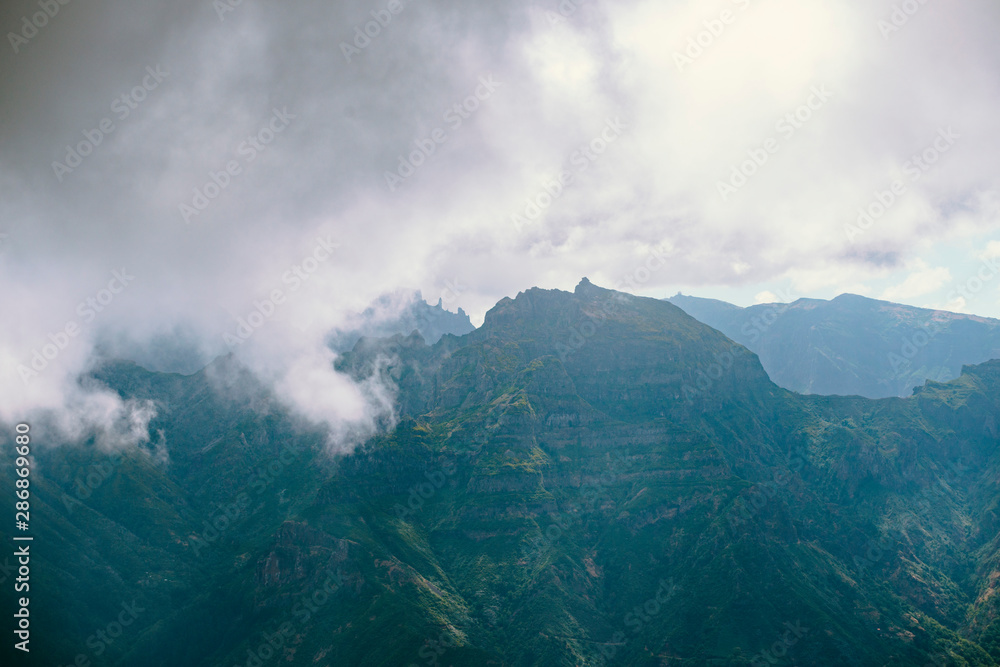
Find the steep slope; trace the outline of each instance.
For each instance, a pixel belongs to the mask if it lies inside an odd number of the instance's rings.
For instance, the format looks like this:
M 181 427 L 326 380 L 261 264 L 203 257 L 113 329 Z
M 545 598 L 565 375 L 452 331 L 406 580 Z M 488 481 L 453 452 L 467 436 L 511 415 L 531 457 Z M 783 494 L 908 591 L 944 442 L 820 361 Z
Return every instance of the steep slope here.
M 997 571 L 1000 361 L 968 368 L 951 383 L 929 383 L 911 397 L 880 400 L 796 395 L 771 383 L 755 355 L 668 303 L 611 292 L 583 281 L 573 293 L 533 289 L 496 304 L 480 329 L 461 337 L 446 335 L 430 347 L 418 336 L 361 340 L 338 366 L 361 378 L 378 371 L 398 386 L 399 424 L 349 456 L 331 459 L 322 449 L 322 436 L 293 418 L 231 358 L 189 377 L 150 373 L 130 364 L 111 364 L 95 375 L 124 396 L 156 402 L 160 414 L 151 426 L 170 451 L 169 463 L 136 450 L 71 511 L 62 501 L 102 456 L 91 447 L 40 451 L 36 477 L 42 545 L 37 568 L 48 596 L 75 602 L 47 607 L 38 632 L 60 637 L 51 647 L 53 664 L 71 664 L 78 652 L 96 665 L 750 665 L 998 665 L 995 589 Z M 146 609 L 132 629 L 98 655 L 86 640 L 133 597 Z
M 946 381 L 957 378 L 963 365 L 980 363 L 1000 356 L 1000 320 L 918 308 L 845 294 L 830 301 L 801 299 L 789 304 L 765 304 L 744 308 L 714 300 L 678 295 L 668 300 L 699 320 L 719 330 L 757 354 L 771 378 L 780 386 L 802 393 L 834 395 L 860 395 L 872 398 L 908 395 L 927 380 Z

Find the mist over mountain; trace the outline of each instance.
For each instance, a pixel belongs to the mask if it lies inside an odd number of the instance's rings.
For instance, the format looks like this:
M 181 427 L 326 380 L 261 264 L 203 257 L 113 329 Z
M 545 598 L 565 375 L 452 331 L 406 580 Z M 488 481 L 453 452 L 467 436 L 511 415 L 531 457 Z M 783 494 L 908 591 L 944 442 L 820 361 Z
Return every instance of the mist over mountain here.
M 450 312 L 444 307 L 442 298 L 433 306 L 424 300 L 419 290 L 397 290 L 380 295 L 364 311 L 347 315 L 342 324 L 327 335 L 327 343 L 334 352 L 341 353 L 348 351 L 363 337 L 387 337 L 397 334 L 408 335 L 416 330 L 430 344 L 436 343 L 444 334 L 463 335 L 472 331 L 474 327 L 465 311 L 459 307 L 457 312 Z M 177 327 L 168 333 L 158 334 L 140 342 L 121 333 L 115 334 L 105 331 L 95 346 L 94 352 L 99 359 L 132 361 L 146 369 L 166 373 L 193 374 L 204 368 L 214 359 L 233 351 L 220 339 L 209 342 L 192 330 Z
M 106 363 L 90 377 L 126 400 L 149 401 L 159 408 L 148 426 L 156 441 L 119 452 L 102 451 L 92 443 L 39 448 L 33 480 L 38 543 L 34 596 L 66 601 L 40 607 L 33 623 L 49 639 L 36 656 L 53 664 L 136 665 L 761 665 L 1000 665 L 998 505 L 1000 360 L 967 367 L 951 383 L 928 382 L 909 398 L 870 399 L 796 394 L 772 383 L 755 354 L 667 302 L 603 289 L 583 280 L 573 292 L 533 288 L 497 303 L 477 330 L 428 345 L 421 335 L 363 338 L 335 366 L 361 383 L 374 374 L 394 388 L 396 417 L 349 455 L 328 450 L 323 431 L 290 410 L 232 355 L 190 376 L 154 373 L 127 362 Z
M 121 334 L 116 336 L 106 332 L 95 346 L 95 354 L 101 358 L 133 361 L 146 369 L 168 373 L 192 374 L 202 369 L 216 357 L 225 354 L 229 351 L 221 340 L 214 341 L 215 345 L 206 345 L 206 341 L 194 332 L 179 327 L 170 332 L 153 336 L 140 343 Z
M 1000 318 L 1000 124 L 1000 3 L 995 0 L 759 0 L 256 1 L 232 0 L 11 0 L 0 3 L 0 535 L 0 667 L 1000 667 Z
M 667 300 L 756 353 L 769 376 L 780 386 L 802 393 L 836 395 L 857 395 L 875 398 L 909 395 L 928 380 L 943 382 L 959 377 L 963 366 L 1000 358 L 1000 320 L 972 315 L 913 307 L 845 293 L 829 301 L 818 299 L 799 299 L 791 303 L 762 304 L 743 308 L 725 302 L 679 294 Z
M 424 300 L 420 291 L 408 291 L 400 290 L 381 295 L 361 313 L 349 317 L 343 326 L 329 336 L 331 348 L 338 352 L 347 352 L 363 337 L 387 337 L 397 334 L 408 335 L 416 330 L 427 344 L 433 345 L 445 334 L 460 336 L 469 333 L 475 328 L 462 307 L 455 313 L 444 309 L 442 297 L 434 307 Z

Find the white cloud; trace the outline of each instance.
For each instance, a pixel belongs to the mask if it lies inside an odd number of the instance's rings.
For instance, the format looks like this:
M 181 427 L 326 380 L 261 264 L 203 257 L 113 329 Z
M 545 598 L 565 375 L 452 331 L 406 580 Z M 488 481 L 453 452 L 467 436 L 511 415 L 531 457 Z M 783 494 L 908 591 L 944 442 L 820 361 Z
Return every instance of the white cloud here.
M 769 291 L 763 291 L 755 295 L 754 300 L 755 305 L 763 304 L 776 303 L 781 301 L 781 298 L 773 292 Z
M 903 282 L 885 289 L 880 298 L 891 301 L 907 300 L 926 295 L 936 291 L 940 289 L 952 281 L 951 271 L 945 267 L 937 267 L 933 268 L 923 268 L 910 274 Z
M 979 255 L 979 259 L 984 260 L 992 259 L 1000 257 L 1000 241 L 990 241 L 984 251 L 984 252 Z
M 669 245 L 672 259 L 641 288 L 648 293 L 672 287 L 791 285 L 797 295 L 866 289 L 899 299 L 921 297 L 969 269 L 934 260 L 935 268 L 907 269 L 931 247 L 962 246 L 997 227 L 996 155 L 1000 153 L 995 76 L 1000 60 L 995 34 L 1000 7 L 988 0 L 928 5 L 899 32 L 884 40 L 875 23 L 891 11 L 892 1 L 766 2 L 587 2 L 561 24 L 552 26 L 533 2 L 413 4 L 348 64 L 338 46 L 371 9 L 360 2 L 241 6 L 220 23 L 208 4 L 191 0 L 170 4 L 116 0 L 100 9 L 77 6 L 75 22 L 54 22 L 19 55 L 0 54 L 0 73 L 13 91 L 0 132 L 0 211 L 3 222 L 0 309 L 11 314 L 0 336 L 2 420 L 71 402 L 75 378 L 87 369 L 92 346 L 110 332 L 141 341 L 185 327 L 211 352 L 255 302 L 285 284 L 281 275 L 310 250 L 318 233 L 331 234 L 343 249 L 315 272 L 244 355 L 249 363 L 273 383 L 297 378 L 363 410 L 374 420 L 384 413 L 381 398 L 332 375 L 307 372 L 308 364 L 327 364 L 314 341 L 377 295 L 402 286 L 437 295 L 457 280 L 465 286 L 456 302 L 477 322 L 498 299 L 534 285 L 571 289 L 583 275 L 613 283 L 636 269 L 636 248 Z M 109 272 L 125 265 L 137 281 L 60 354 L 36 387 L 26 391 L 15 369 L 75 314 L 78 302 L 100 290 Z M 843 227 L 947 124 L 963 137 L 869 232 L 852 244 Z M 111 112 L 108 104 L 157 63 L 172 75 L 60 184 L 50 165 Z M 518 232 L 508 218 L 563 168 L 575 177 L 536 224 Z M 243 169 L 191 225 L 184 225 L 177 207 L 232 159 Z M 383 175 L 440 127 L 448 136 L 397 191 L 389 193 Z M 297 119 L 251 161 L 238 153 L 243 142 L 285 105 Z M 717 185 L 770 138 L 780 145 L 729 200 L 722 202 Z M 727 8 L 737 17 L 690 66 L 679 72 L 674 57 Z M 503 85 L 456 128 L 443 115 L 491 74 Z M 572 162 L 615 116 L 628 128 L 592 160 Z M 809 103 L 817 85 L 833 94 L 789 135 L 777 124 Z M 359 424 L 357 410 L 319 408 L 300 395 L 305 414 Z M 884 289 L 904 269 L 913 274 Z

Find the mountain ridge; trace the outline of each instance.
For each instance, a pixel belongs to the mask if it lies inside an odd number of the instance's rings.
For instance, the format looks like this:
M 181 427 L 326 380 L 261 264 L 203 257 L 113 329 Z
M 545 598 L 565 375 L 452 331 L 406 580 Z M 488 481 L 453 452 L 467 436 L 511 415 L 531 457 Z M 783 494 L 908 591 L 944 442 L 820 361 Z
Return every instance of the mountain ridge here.
M 832 300 L 800 299 L 790 303 L 763 304 L 742 308 L 716 301 L 678 295 L 668 300 L 688 309 L 691 314 L 757 353 L 769 374 L 779 385 L 801 393 L 861 395 L 871 398 L 909 395 L 914 387 L 929 379 L 939 381 L 956 378 L 963 364 L 983 362 L 1000 356 L 1000 320 L 945 311 L 913 307 L 844 293 Z
M 155 401 L 160 413 L 150 424 L 169 450 L 168 463 L 134 449 L 83 498 L 76 493 L 103 458 L 93 444 L 40 451 L 34 498 L 53 558 L 38 554 L 42 590 L 73 591 L 74 606 L 40 615 L 38 631 L 52 637 L 52 661 L 68 665 L 80 651 L 92 664 L 205 665 L 295 664 L 410 665 L 741 665 L 771 663 L 777 651 L 803 665 L 996 665 L 1000 661 L 998 508 L 1000 360 L 976 365 L 949 383 L 928 382 L 909 398 L 800 396 L 771 382 L 756 355 L 667 302 L 605 290 L 586 282 L 573 291 L 528 290 L 498 303 L 480 329 L 428 345 L 418 334 L 361 339 L 336 364 L 360 380 L 374 374 L 397 388 L 399 422 L 345 456 L 330 456 L 321 431 L 304 423 L 230 357 L 193 376 L 166 376 L 126 363 L 106 364 L 92 376 L 124 397 Z M 133 597 L 146 610 L 130 632 L 96 656 L 86 638 Z M 686 397 L 684 386 L 699 387 L 700 372 L 712 383 Z M 793 643 L 779 643 L 790 627 L 798 630 Z M 53 559 L 77 562 L 71 573 Z

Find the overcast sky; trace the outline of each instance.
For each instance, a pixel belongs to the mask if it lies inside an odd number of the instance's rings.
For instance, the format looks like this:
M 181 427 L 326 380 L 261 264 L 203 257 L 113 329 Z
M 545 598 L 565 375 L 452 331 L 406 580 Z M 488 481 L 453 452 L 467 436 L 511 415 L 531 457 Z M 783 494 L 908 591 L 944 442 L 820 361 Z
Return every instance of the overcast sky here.
M 999 168 L 1000 6 L 994 0 L 970 0 L 893 3 L 885 0 L 553 1 L 486 3 L 432 0 L 353 2 L 70 1 L 49 18 L 37 1 L 11 0 L 0 12 L 0 270 L 2 419 L 34 406 L 59 406 L 97 339 L 108 332 L 138 340 L 182 330 L 213 349 L 277 289 L 285 299 L 239 349 L 265 377 L 337 396 L 336 418 L 359 419 L 386 398 L 303 370 L 319 359 L 323 333 L 385 291 L 404 286 L 468 311 L 477 325 L 495 301 L 533 286 L 570 289 L 585 275 L 598 284 L 662 298 L 680 291 L 739 303 L 854 294 L 1000 317 L 1000 277 L 982 262 L 1000 256 Z M 16 370 L 70 322 L 81 331 L 39 376 L 24 383 Z M 99 311 L 79 303 L 109 297 Z

